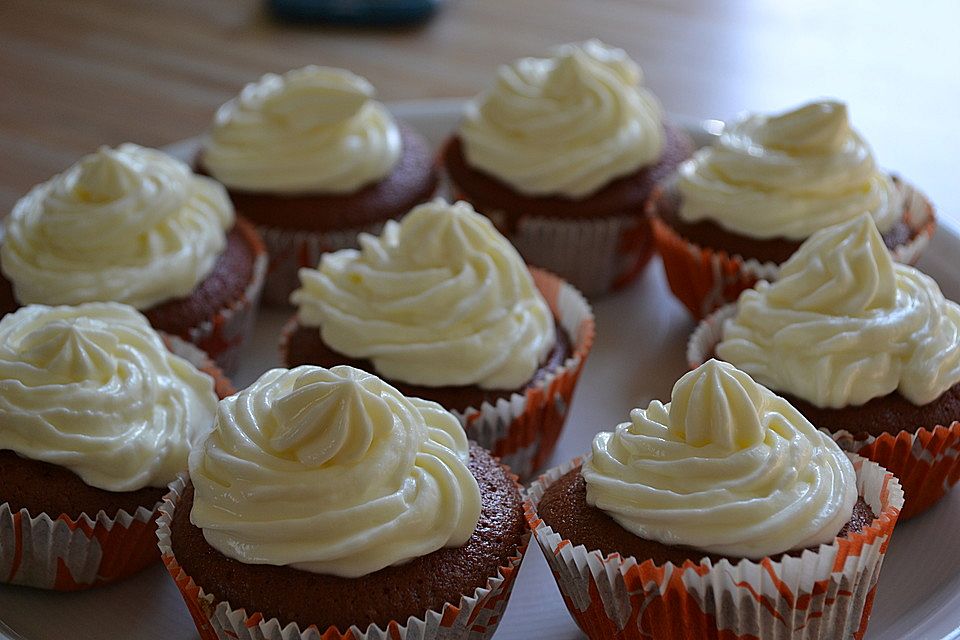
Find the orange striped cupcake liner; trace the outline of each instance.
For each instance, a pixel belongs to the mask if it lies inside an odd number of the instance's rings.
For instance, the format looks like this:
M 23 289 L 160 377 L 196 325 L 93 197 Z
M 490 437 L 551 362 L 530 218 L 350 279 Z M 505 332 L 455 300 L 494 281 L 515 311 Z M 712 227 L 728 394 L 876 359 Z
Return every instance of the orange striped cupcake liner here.
M 526 533 L 516 554 L 508 559 L 488 581 L 484 587 L 477 588 L 473 594 L 462 595 L 458 603 L 447 603 L 439 610 L 428 610 L 419 618 L 411 617 L 404 622 L 392 621 L 383 628 L 371 623 L 365 630 L 353 625 L 344 632 L 335 627 L 319 628 L 314 625 L 302 628 L 296 623 L 282 623 L 276 618 L 267 618 L 261 613 L 233 607 L 229 602 L 217 601 L 215 594 L 207 593 L 179 564 L 172 550 L 170 528 L 174 511 L 186 484 L 185 476 L 174 481 L 160 508 L 155 544 L 159 547 L 162 560 L 183 598 L 202 640 L 234 640 L 238 638 L 253 640 L 483 640 L 493 636 L 502 618 L 531 535 Z
M 52 517 L 44 512 L 33 516 L 25 508 L 14 513 L 7 502 L 0 505 L 0 582 L 61 591 L 75 591 L 111 583 L 130 576 L 159 559 L 156 543 L 156 520 L 160 513 L 159 503 L 151 508 L 141 506 L 132 514 L 124 510 L 111 514 L 101 511 L 94 515 L 84 513 L 75 519 L 63 514 Z M 213 376 L 217 393 L 220 398 L 233 392 L 233 387 L 206 355 L 193 345 L 173 336 L 163 334 L 164 341 L 172 352 L 186 359 L 199 369 Z
M 577 289 L 552 273 L 530 266 L 534 282 L 562 329 L 572 341 L 572 352 L 561 365 L 534 385 L 494 404 L 487 403 L 461 411 L 451 410 L 463 426 L 469 438 L 490 451 L 521 478 L 527 478 L 547 463 L 555 448 L 566 420 L 581 371 L 592 348 L 595 336 L 595 319 L 590 305 Z M 289 362 L 287 355 L 287 341 L 297 325 L 294 317 L 285 327 L 280 340 L 281 362 Z
M 924 512 L 945 496 L 960 479 L 960 416 L 949 425 L 938 425 L 931 429 L 924 427 L 876 436 L 865 434 L 852 434 L 845 430 L 829 433 L 842 449 L 865 457 L 881 465 L 896 475 L 906 496 L 906 503 L 901 515 L 904 521 Z M 722 337 L 722 324 L 736 313 L 736 305 L 727 305 L 704 319 L 690 337 L 687 350 L 688 365 L 692 370 L 710 358 Z
M 250 339 L 253 331 L 267 267 L 267 253 L 263 241 L 252 224 L 239 216 L 235 223 L 254 255 L 254 261 L 251 279 L 240 296 L 217 311 L 212 317 L 189 329 L 183 337 L 207 353 L 221 369 L 229 374 L 235 373 L 239 364 L 241 347 Z
M 695 244 L 685 239 L 656 215 L 655 206 L 658 196 L 656 191 L 648 202 L 648 206 L 656 247 L 661 256 L 669 286 L 676 298 L 681 301 L 695 319 L 702 319 L 717 308 L 735 301 L 741 292 L 752 287 L 761 279 L 771 281 L 777 278 L 779 266 L 771 262 L 761 262 Z M 935 231 L 936 224 L 933 206 L 923 193 L 908 183 L 897 179 L 896 182 L 904 196 L 903 220 L 911 231 L 911 241 L 890 250 L 894 259 L 900 263 L 915 264 Z
M 867 459 L 851 454 L 860 494 L 878 517 L 866 528 L 796 557 L 786 556 L 779 560 L 768 559 L 712 562 L 705 558 L 698 564 L 689 561 L 680 566 L 612 554 L 607 556 L 563 538 L 537 515 L 537 505 L 547 487 L 582 462 L 580 458 L 547 472 L 530 486 L 526 508 L 527 520 L 557 582 L 568 610 L 590 640 L 762 640 L 803 637 L 807 640 L 842 638 L 864 638 L 883 560 L 903 502 L 903 492 L 893 474 Z

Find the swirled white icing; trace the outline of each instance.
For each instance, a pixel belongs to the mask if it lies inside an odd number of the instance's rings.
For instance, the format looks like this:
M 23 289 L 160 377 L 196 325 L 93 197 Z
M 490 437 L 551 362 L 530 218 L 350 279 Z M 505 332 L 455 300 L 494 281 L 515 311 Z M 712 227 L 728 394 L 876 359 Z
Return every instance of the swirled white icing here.
M 374 89 L 367 80 L 345 70 L 318 66 L 309 66 L 280 75 L 269 74 L 246 86 L 239 95 L 221 107 L 203 144 L 202 164 L 215 178 L 229 187 L 249 191 L 287 193 L 307 192 L 324 193 L 348 193 L 386 177 L 400 158 L 402 144 L 398 127 L 384 106 L 373 100 Z
M 455 417 L 434 403 L 405 396 L 375 376 L 345 365 L 329 369 L 305 365 L 291 370 L 270 370 L 248 388 L 220 402 L 214 431 L 190 456 L 190 474 L 196 490 L 190 522 L 202 528 L 207 542 L 227 556 L 251 564 L 289 565 L 303 570 L 354 578 L 427 554 L 445 546 L 461 546 L 472 536 L 480 514 L 479 486 L 466 465 L 468 450 L 466 435 Z
M 122 302 L 143 310 L 167 300 L 187 296 L 209 274 L 226 245 L 226 230 L 233 225 L 234 211 L 223 187 L 212 180 L 194 175 L 186 164 L 159 151 L 126 143 L 114 149 L 105 147 L 85 157 L 63 173 L 33 188 L 15 207 L 5 222 L 6 233 L 0 251 L 3 274 L 12 282 L 17 300 L 23 304 L 76 304 L 99 301 Z
M 764 239 L 779 237 L 800 241 L 822 228 L 849 220 L 865 212 L 870 213 L 884 232 L 902 216 L 903 196 L 890 177 L 877 168 L 871 149 L 849 123 L 846 105 L 838 102 L 823 101 L 810 103 L 776 116 L 752 115 L 728 127 L 713 146 L 703 148 L 680 166 L 677 186 L 682 197 L 679 216 L 688 221 L 711 220 L 730 230 L 750 237 Z
M 74 307 L 30 305 L 4 317 L 0 323 L 0 449 L 10 449 L 22 456 L 69 468 L 91 486 L 111 491 L 134 491 L 148 486 L 163 487 L 187 468 L 188 451 L 212 426 L 217 399 L 211 377 L 196 370 L 189 362 L 169 352 L 146 318 L 128 306 L 111 303 L 91 303 Z
M 677 380 L 668 404 L 653 400 L 647 409 L 633 409 L 629 421 L 617 426 L 615 432 L 601 432 L 594 438 L 592 456 L 583 464 L 582 473 L 587 485 L 587 502 L 606 512 L 627 530 L 646 539 L 732 557 L 757 558 L 831 542 L 850 518 L 858 495 L 853 465 L 828 435 L 817 430 L 795 408 L 728 363 L 711 360 Z
M 495 85 L 469 104 L 459 131 L 468 164 L 498 178 L 523 193 L 531 195 L 559 195 L 575 198 L 586 197 L 615 179 L 655 162 L 661 155 L 665 136 L 660 105 L 654 96 L 641 85 L 642 75 L 638 66 L 620 49 L 609 47 L 595 39 L 583 43 L 562 45 L 549 58 L 524 58 L 499 69 Z
M 360 250 L 349 249 L 323 255 L 319 269 L 300 269 L 302 287 L 292 295 L 301 325 L 320 328 L 323 341 L 335 351 L 353 358 L 369 358 L 379 374 L 391 379 L 427 386 L 466 385 L 508 389 L 519 388 L 531 378 L 557 339 L 553 317 L 519 254 L 488 220 L 463 201 L 452 205 L 439 199 L 412 209 L 400 222 L 388 221 L 380 237 L 360 234 Z
M 896 391 L 918 406 L 931 402 L 960 381 L 960 306 L 945 299 L 935 281 L 911 266 L 894 264 L 871 217 L 864 214 L 849 222 L 816 232 L 782 267 L 777 282 L 762 282 L 739 297 L 736 316 L 723 325 L 723 339 L 716 348 L 717 356 L 739 367 L 770 388 L 799 397 L 818 406 L 836 408 L 860 404 Z

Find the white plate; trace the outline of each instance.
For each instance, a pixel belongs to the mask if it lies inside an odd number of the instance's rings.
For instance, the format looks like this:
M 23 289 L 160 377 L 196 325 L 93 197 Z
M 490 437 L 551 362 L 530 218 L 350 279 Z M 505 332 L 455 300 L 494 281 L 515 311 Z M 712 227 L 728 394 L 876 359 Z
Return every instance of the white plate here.
M 555 464 L 587 451 L 594 433 L 623 421 L 631 408 L 668 396 L 674 380 L 685 371 L 684 346 L 694 324 L 668 291 L 659 261 L 654 261 L 640 280 L 626 290 L 595 303 L 598 339 L 584 370 L 567 424 L 554 457 Z M 176 589 L 160 563 L 119 584 L 80 593 L 55 593 L 0 584 L 0 635 L 31 640 L 86 638 L 136 638 L 146 640 L 188 640 L 198 635 Z M 960 524 L 960 491 L 954 491 L 936 507 L 913 521 L 897 526 L 884 564 L 867 640 L 960 638 L 960 549 L 956 532 Z M 496 640 L 543 638 L 570 640 L 583 637 L 567 612 L 539 548 L 531 544 Z M 941 225 L 919 266 L 938 280 L 948 298 L 960 300 L 960 281 L 956 256 L 960 255 L 960 233 Z M 462 104 L 460 100 L 396 103 L 392 111 L 422 132 L 436 146 L 455 125 Z M 240 373 L 235 378 L 238 387 L 252 382 L 262 371 L 277 364 L 276 340 L 287 313 L 262 311 L 254 343 L 247 348 Z M 676 118 L 702 143 L 708 142 L 718 125 Z M 187 142 L 172 146 L 173 151 L 188 155 L 194 144 Z

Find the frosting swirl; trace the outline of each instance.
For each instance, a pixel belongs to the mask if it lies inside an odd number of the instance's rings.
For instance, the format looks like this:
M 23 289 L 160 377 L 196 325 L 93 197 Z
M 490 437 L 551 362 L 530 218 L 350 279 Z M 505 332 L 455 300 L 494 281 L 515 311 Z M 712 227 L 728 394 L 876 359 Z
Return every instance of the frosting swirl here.
M 738 299 L 736 316 L 723 324 L 723 339 L 716 349 L 717 356 L 738 366 L 770 388 L 789 393 L 821 407 L 855 406 L 896 391 L 918 406 L 931 402 L 960 381 L 960 306 L 945 299 L 935 281 L 911 266 L 894 264 L 871 217 L 865 214 L 849 222 L 817 232 L 783 265 L 776 283 L 759 282 L 755 289 L 746 291 Z
M 345 70 L 318 66 L 309 66 L 282 74 L 266 74 L 259 80 L 244 87 L 239 95 L 221 107 L 203 144 L 203 166 L 219 181 L 231 188 L 262 192 L 293 193 L 297 192 L 348 193 L 387 177 L 401 156 L 401 141 L 398 126 L 384 106 L 373 100 L 374 89 L 367 80 Z
M 661 107 L 653 94 L 641 86 L 642 76 L 640 69 L 623 50 L 610 47 L 595 39 L 583 43 L 562 45 L 548 58 L 525 58 L 499 68 L 495 85 L 468 105 L 460 130 L 465 156 L 469 164 L 498 178 L 522 193 L 533 195 L 555 194 L 575 198 L 586 197 L 615 179 L 655 162 L 661 155 L 665 137 Z
M 686 545 L 708 553 L 754 559 L 831 542 L 849 520 L 857 497 L 856 477 L 851 462 L 828 435 L 820 432 L 786 401 L 753 381 L 748 375 L 729 364 L 711 360 L 677 380 L 667 405 L 654 400 L 646 410 L 637 408 L 630 412 L 630 421 L 618 425 L 614 432 L 601 432 L 594 438 L 592 455 L 581 469 L 587 485 L 587 502 L 604 511 L 627 530 L 643 538 L 671 545 Z
M 888 230 L 902 215 L 903 197 L 889 175 L 877 168 L 871 149 L 849 123 L 846 105 L 838 102 L 825 101 L 811 103 L 776 116 L 752 115 L 726 128 L 715 145 L 699 150 L 679 167 L 678 189 L 682 197 L 679 216 L 688 221 L 711 220 L 736 233 L 760 239 L 779 237 L 800 241 L 822 228 L 849 220 L 865 212 L 870 213 L 882 231 Z
M 478 484 L 467 467 L 468 445 L 465 433 L 456 418 L 435 403 L 406 397 L 373 375 L 345 365 L 329 369 L 305 365 L 291 370 L 271 369 L 247 389 L 220 402 L 214 432 L 190 455 L 190 472 L 196 493 L 190 521 L 201 528 L 207 541 L 226 556 L 251 564 L 287 565 L 314 572 L 353 578 L 421 556 L 445 546 L 460 546 L 470 538 L 478 522 L 481 504 Z
M 187 467 L 188 450 L 212 426 L 217 400 L 211 378 L 166 349 L 159 335 L 150 327 L 145 317 L 128 306 L 110 303 L 91 303 L 74 307 L 30 305 L 2 318 L 0 328 L 0 449 L 10 449 L 22 456 L 69 468 L 91 486 L 111 491 L 133 491 L 148 486 L 163 487 Z
M 488 220 L 463 201 L 451 205 L 440 199 L 414 208 L 399 223 L 388 220 L 380 237 L 360 233 L 360 250 L 348 249 L 322 255 L 319 269 L 300 269 L 301 287 L 290 298 L 299 308 L 299 320 L 305 327 L 319 326 L 324 343 L 348 357 L 370 359 L 380 376 L 413 384 L 435 386 L 476 384 L 484 388 L 516 389 L 529 381 L 556 342 L 554 319 L 518 253 Z
M 144 310 L 164 301 L 188 295 L 210 272 L 226 245 L 225 230 L 233 225 L 234 211 L 223 187 L 212 180 L 193 174 L 187 165 L 159 151 L 125 143 L 114 149 L 103 147 L 63 172 L 33 189 L 17 203 L 5 223 L 7 231 L 0 250 L 1 268 L 13 285 L 19 303 L 72 304 L 100 301 L 122 302 Z

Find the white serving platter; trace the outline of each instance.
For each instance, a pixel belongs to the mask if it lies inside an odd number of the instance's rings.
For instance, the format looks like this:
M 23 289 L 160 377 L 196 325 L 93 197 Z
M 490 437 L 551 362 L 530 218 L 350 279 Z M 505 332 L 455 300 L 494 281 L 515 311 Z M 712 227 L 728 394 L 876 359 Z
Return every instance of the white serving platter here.
M 694 324 L 667 288 L 660 262 L 655 259 L 640 279 L 625 290 L 595 302 L 597 340 L 582 375 L 569 418 L 553 459 L 554 465 L 587 451 L 594 434 L 624 421 L 631 407 L 645 406 L 653 398 L 667 398 L 673 383 L 685 370 L 684 347 Z M 177 590 L 160 562 L 120 584 L 78 593 L 57 593 L 0 584 L 0 637 L 15 640 L 82 639 L 192 640 L 199 637 Z M 928 513 L 896 527 L 882 573 L 866 640 L 946 640 L 960 637 L 960 490 L 955 490 Z M 527 640 L 535 638 L 570 640 L 584 638 L 567 612 L 538 546 L 531 543 L 507 610 L 496 636 L 497 640 Z M 919 266 L 937 280 L 948 298 L 960 301 L 960 232 L 943 221 Z M 239 388 L 255 380 L 263 371 L 278 364 L 276 341 L 288 313 L 262 309 L 253 343 L 247 346 L 240 371 L 234 381 Z M 436 146 L 455 127 L 463 103 L 460 99 L 392 104 L 393 112 L 423 133 Z M 720 122 L 674 118 L 704 145 L 719 131 Z M 169 149 L 184 158 L 190 157 L 196 141 L 185 141 Z

